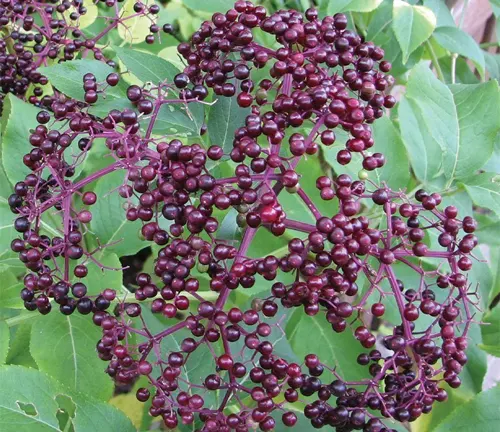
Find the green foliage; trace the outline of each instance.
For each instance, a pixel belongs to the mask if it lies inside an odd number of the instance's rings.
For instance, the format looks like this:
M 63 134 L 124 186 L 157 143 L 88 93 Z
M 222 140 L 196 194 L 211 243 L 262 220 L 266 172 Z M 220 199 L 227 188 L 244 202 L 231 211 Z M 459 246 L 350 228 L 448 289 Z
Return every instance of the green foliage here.
M 483 316 L 484 325 L 481 328 L 483 343 L 479 346 L 486 352 L 497 357 L 500 357 L 500 307 L 496 307 Z
M 69 421 L 78 432 L 89 432 L 99 430 L 119 430 L 125 432 L 131 432 L 135 429 L 125 415 L 110 405 L 96 401 L 89 397 L 69 391 L 40 371 L 18 366 L 5 366 L 0 369 L 0 377 L 2 384 L 2 392 L 0 392 L 0 429 L 11 432 L 13 424 L 19 432 L 35 432 L 60 431 Z M 59 413 L 67 414 L 65 421 L 61 426 Z M 74 406 L 74 412 L 67 408 L 69 401 L 69 406 Z
M 91 73 L 95 76 L 97 81 L 101 82 L 105 82 L 107 76 L 115 70 L 101 61 L 86 59 L 82 59 L 69 62 L 65 62 L 41 68 L 40 72 L 44 74 L 50 81 L 53 87 L 59 91 L 72 98 L 79 100 L 83 100 L 84 96 L 84 91 L 82 87 L 83 77 L 86 73 Z M 114 87 L 107 87 L 105 97 L 107 101 L 115 101 L 125 96 L 125 88 L 121 85 Z
M 229 98 L 221 97 L 216 100 L 214 105 L 211 107 L 207 122 L 208 132 L 211 143 L 223 147 L 224 151 L 231 151 L 235 130 L 243 124 L 246 117 L 250 112 L 250 108 L 242 109 L 237 105 L 236 97 Z
M 431 36 L 436 26 L 436 18 L 432 11 L 428 8 L 423 6 L 415 6 L 401 0 L 394 0 L 393 7 L 393 16 L 392 27 L 396 37 L 401 47 L 403 55 L 403 63 L 407 62 L 409 55 L 413 52 Z
M 492 432 L 496 431 L 498 423 L 500 420 L 500 410 L 498 410 L 500 403 L 500 387 L 495 387 L 491 389 L 479 394 L 475 397 L 453 411 L 439 423 L 434 432 L 444 432 L 452 430 L 455 432 L 467 432 L 471 431 Z
M 82 393 L 89 394 L 98 399 L 105 401 L 112 395 L 113 383 L 106 374 L 96 374 L 97 370 L 103 370 L 103 362 L 95 355 L 95 343 L 101 336 L 101 332 L 88 317 L 76 313 L 68 316 L 58 313 L 52 313 L 47 316 L 39 317 L 35 322 L 32 328 L 30 348 L 31 353 L 41 371 L 46 373 L 65 385 L 70 389 Z
M 366 370 L 353 361 L 362 351 L 358 344 L 352 343 L 353 339 L 352 333 L 348 330 L 342 333 L 336 334 L 332 337 L 332 329 L 330 325 L 323 316 L 311 316 L 304 315 L 303 311 L 296 309 L 291 315 L 286 327 L 286 334 L 292 348 L 297 356 L 301 358 L 312 352 L 316 354 L 322 359 L 331 367 L 335 367 L 339 374 L 346 380 L 358 380 L 363 378 L 366 374 Z
M 24 155 L 31 150 L 31 146 L 29 142 L 30 130 L 37 126 L 36 115 L 40 110 L 32 105 L 24 102 L 10 94 L 5 99 L 1 120 L 2 142 L 2 155 L 1 159 L 5 170 L 5 174 L 12 184 L 23 179 L 31 171 L 21 162 Z M 4 200 L 8 197 L 3 195 Z
M 123 206 L 127 200 L 120 197 L 117 190 L 124 182 L 124 178 L 125 172 L 118 170 L 99 180 L 96 184 L 94 190 L 99 198 L 93 208 L 93 218 L 91 222 L 91 227 L 94 232 L 97 239 L 101 245 L 107 245 L 106 252 L 112 252 L 119 256 L 132 255 L 144 247 L 144 243 L 140 236 L 141 223 L 139 221 L 133 222 L 127 221 L 125 211 L 123 211 Z
M 466 178 L 461 182 L 475 204 L 481 207 L 490 209 L 500 216 L 500 180 L 497 173 L 488 173 L 486 172 Z
M 125 48 L 116 47 L 114 49 L 118 57 L 123 63 L 125 66 L 127 71 L 133 73 L 137 78 L 143 82 L 150 82 L 155 85 L 165 81 L 172 82 L 175 75 L 179 73 L 179 69 L 166 60 L 158 56 L 149 54 L 141 51 L 136 51 Z

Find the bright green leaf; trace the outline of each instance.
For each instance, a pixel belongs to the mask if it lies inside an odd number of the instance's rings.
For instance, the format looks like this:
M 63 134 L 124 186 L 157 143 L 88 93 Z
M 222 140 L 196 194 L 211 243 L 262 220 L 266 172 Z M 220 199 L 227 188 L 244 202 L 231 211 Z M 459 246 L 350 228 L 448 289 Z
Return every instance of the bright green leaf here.
M 92 73 L 95 77 L 97 82 L 105 82 L 106 77 L 115 70 L 103 62 L 90 59 L 81 59 L 56 64 L 46 67 L 40 68 L 39 71 L 49 79 L 51 84 L 59 91 L 72 98 L 83 101 L 85 93 L 83 87 L 83 76 L 87 73 Z M 103 101 L 110 102 L 125 97 L 126 94 L 124 84 L 113 87 L 107 87 L 105 93 L 99 96 L 99 102 Z
M 290 344 L 296 355 L 301 358 L 312 352 L 316 353 L 322 361 L 330 367 L 335 367 L 339 374 L 346 380 L 358 380 L 365 376 L 366 371 L 354 361 L 358 354 L 362 352 L 355 340 L 353 334 L 348 330 L 340 334 L 335 333 L 323 314 L 319 314 L 314 316 L 308 316 L 304 314 L 303 310 L 296 309 L 292 314 L 286 326 L 286 334 Z M 313 338 L 310 336 L 314 334 Z
M 475 171 L 482 168 L 491 156 L 497 135 L 500 130 L 500 93 L 497 81 L 493 80 L 486 83 L 474 85 L 450 85 L 458 117 L 459 127 L 458 147 L 447 147 L 450 151 L 445 153 L 443 165 L 446 178 L 465 178 Z
M 432 10 L 436 17 L 437 25 L 436 23 L 437 28 L 444 26 L 454 26 L 455 24 L 453 17 L 451 14 L 450 10 L 446 4 L 444 0 L 424 0 L 423 5 Z
M 118 26 L 118 34 L 126 43 L 133 44 L 144 42 L 146 36 L 150 34 L 149 28 L 156 20 L 151 20 L 150 16 L 146 15 L 139 15 L 138 17 L 134 9 L 134 5 L 138 2 L 135 0 L 126 0 L 120 12 L 122 17 L 126 17 Z M 153 0 L 145 0 L 141 3 L 148 7 L 156 2 Z
M 410 54 L 425 42 L 432 34 L 436 26 L 436 17 L 430 9 L 424 6 L 415 6 L 401 0 L 394 0 L 393 7 L 393 18 L 392 27 L 403 52 L 403 63 L 406 63 Z
M 150 82 L 157 85 L 166 81 L 169 82 L 173 82 L 174 77 L 180 72 L 178 68 L 168 61 L 158 56 L 125 48 L 116 47 L 115 50 L 119 58 L 123 63 L 129 72 L 133 73 L 137 78 L 143 82 Z
M 500 216 L 500 179 L 498 175 L 499 174 L 486 172 L 463 179 L 461 183 L 469 194 L 475 205 L 485 208 L 490 209 Z
M 491 354 L 494 352 L 497 354 L 492 354 L 500 357 L 500 307 L 497 306 L 483 316 L 483 325 L 481 326 L 481 330 L 483 341 L 484 346 L 488 347 L 486 350 L 483 346 L 481 347 Z
M 9 93 L 4 101 L 3 111 L 1 120 L 2 128 L 2 161 L 5 172 L 9 180 L 13 184 L 24 179 L 27 174 L 31 173 L 30 169 L 22 163 L 23 156 L 31 151 L 32 147 L 29 142 L 30 130 L 35 128 L 38 124 L 36 116 L 40 110 L 34 106 L 21 100 Z
M 497 432 L 500 419 L 500 387 L 498 386 L 478 394 L 477 396 L 456 409 L 441 422 L 433 432 L 469 432 L 473 431 L 490 432 Z
M 443 140 L 450 139 L 446 135 L 446 130 L 456 135 L 458 128 L 458 121 L 453 121 L 453 115 L 443 108 L 446 104 L 441 105 L 442 100 L 446 101 L 448 105 L 452 104 L 452 94 L 445 85 L 439 82 L 422 62 L 412 70 L 408 83 L 407 92 L 398 105 L 398 112 L 402 139 L 408 153 L 411 165 L 416 176 L 422 183 L 427 183 L 440 173 L 442 162 L 442 150 Z M 445 129 L 442 124 L 449 124 Z
M 123 207 L 126 200 L 120 197 L 116 189 L 123 184 L 125 175 L 124 171 L 116 171 L 98 180 L 94 191 L 99 198 L 96 203 L 92 208 L 93 216 L 91 223 L 91 228 L 96 238 L 102 245 L 109 244 L 106 248 L 107 252 L 112 252 L 120 257 L 126 255 L 132 255 L 147 246 L 140 237 L 141 221 L 130 222 L 126 218 L 126 212 Z
M 183 0 L 182 3 L 184 6 L 196 11 L 200 11 L 210 13 L 220 12 L 223 13 L 227 12 L 229 9 L 233 8 L 235 2 L 232 0 L 204 0 L 200 2 L 199 0 Z
M 480 74 L 484 77 L 485 67 L 485 60 L 483 52 L 475 40 L 467 33 L 459 28 L 446 26 L 447 27 L 440 27 L 436 29 L 433 35 L 437 42 L 452 53 L 455 53 L 463 56 L 471 60 L 476 66 Z
M 231 152 L 235 130 L 243 126 L 246 116 L 250 114 L 250 108 L 240 108 L 235 97 L 227 98 L 221 96 L 211 108 L 208 118 L 207 126 L 211 144 L 221 146 L 227 152 Z
M 63 408 L 70 416 L 75 431 L 82 432 L 109 431 L 132 432 L 136 431 L 129 419 L 121 412 L 112 406 L 95 400 L 87 396 L 72 392 L 40 371 L 20 366 L 11 366 L 0 367 L 0 380 L 2 384 L 2 392 L 0 392 L 0 431 L 11 431 L 14 425 L 17 432 L 61 432 L 58 415 Z M 70 428 L 66 430 L 74 430 Z
M 379 185 L 383 181 L 387 182 L 394 190 L 406 188 L 410 177 L 410 173 L 408 163 L 407 154 L 400 134 L 389 117 L 385 116 L 374 123 L 373 128 L 374 138 L 376 151 L 388 156 L 385 164 L 382 168 L 375 170 L 374 174 L 377 176 Z
M 31 353 L 41 371 L 45 372 L 71 389 L 105 401 L 111 396 L 113 389 L 113 384 L 111 380 L 104 372 L 105 366 L 96 354 L 95 347 L 102 334 L 99 328 L 95 326 L 90 318 L 76 313 L 70 316 L 66 316 L 56 312 L 48 315 L 39 317 L 32 328 L 31 342 L 30 347 Z
M 8 326 L 5 321 L 0 321 L 0 365 L 6 364 L 5 363 L 9 349 L 10 335 L 10 330 Z
M 159 135 L 185 135 L 193 137 L 200 136 L 201 128 L 204 121 L 204 105 L 194 102 L 186 105 L 176 104 L 178 105 L 164 104 L 160 109 L 153 128 L 153 133 Z
M 329 0 L 324 3 L 327 3 L 327 15 L 333 15 L 339 12 L 369 12 L 374 10 L 381 4 L 383 0 L 341 0 L 331 1 Z
M 47 376 L 39 371 L 18 366 L 8 366 L 0 368 L 0 380 L 2 384 L 2 390 L 0 394 L 0 430 L 11 431 L 14 424 L 17 432 L 41 432 L 52 431 L 61 432 L 56 416 L 59 406 L 55 399 L 58 392 L 58 385 Z

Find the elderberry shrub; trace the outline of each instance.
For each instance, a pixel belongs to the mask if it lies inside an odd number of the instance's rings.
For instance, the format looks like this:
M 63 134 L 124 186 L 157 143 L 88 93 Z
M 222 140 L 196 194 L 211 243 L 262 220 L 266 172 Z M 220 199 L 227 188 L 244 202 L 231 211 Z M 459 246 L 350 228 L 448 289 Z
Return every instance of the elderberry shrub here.
M 79 55 L 105 62 L 114 68 L 115 62 L 107 57 L 103 52 L 110 32 L 120 29 L 126 34 L 130 21 L 142 18 L 141 25 L 150 22 L 149 33 L 145 38 L 145 42 L 153 44 L 160 30 L 156 17 L 160 10 L 159 6 L 155 4 L 147 6 L 138 0 L 134 5 L 132 11 L 128 13 L 122 8 L 123 0 L 100 0 L 86 6 L 82 0 L 53 0 L 40 2 L 31 0 L 1 0 L 0 5 L 0 32 L 3 36 L 0 40 L 0 114 L 5 94 L 11 93 L 36 105 L 42 104 L 49 108 L 54 98 L 49 95 L 44 95 L 44 86 L 48 83 L 48 79 L 38 69 L 55 61 L 61 62 L 76 59 Z M 96 16 L 93 26 L 100 29 L 96 32 L 81 28 L 80 24 L 88 12 L 88 7 L 92 7 Z M 169 33 L 173 30 L 167 25 L 163 29 Z
M 374 145 L 370 124 L 395 104 L 386 92 L 393 82 L 382 50 L 348 29 L 345 15 L 321 18 L 313 8 L 304 14 L 288 10 L 269 15 L 263 7 L 239 0 L 230 11 L 216 14 L 177 49 L 188 65 L 174 80 L 175 87 L 165 83 L 155 87 L 131 85 L 126 94 L 134 109 L 112 110 L 104 119 L 90 115 L 86 107 L 95 103 L 94 89 L 116 84 L 120 75 L 110 74 L 105 83 L 96 83 L 93 75 L 84 76 L 85 101 L 58 100 L 38 115 L 39 124 L 29 139 L 34 149 L 22 160 L 32 171 L 9 198 L 19 236 L 11 246 L 29 270 L 21 295 L 27 309 L 47 313 L 57 304 L 62 313 L 93 314 L 93 321 L 104 333 L 97 345 L 98 356 L 109 363 L 106 372 L 120 384 L 134 383 L 140 375 L 146 377 L 148 385 L 137 390 L 138 401 L 151 401 L 150 415 L 162 417 L 167 428 L 193 424 L 200 431 L 271 431 L 279 421 L 292 428 L 299 419 L 286 403 L 302 402 L 304 416 L 316 427 L 334 427 L 341 431 L 360 429 L 371 432 L 390 430 L 385 418 L 412 422 L 448 397 L 442 386 L 460 387 L 459 374 L 466 362 L 467 334 L 473 315 L 467 273 L 472 267 L 471 253 L 477 244 L 475 221 L 451 206 L 440 209 L 441 196 L 419 190 L 413 199 L 385 184 L 354 180 L 346 174 L 319 177 L 316 182 L 322 201 L 335 200 L 339 210 L 325 215 L 302 187 L 298 161 L 319 153 L 318 141 L 327 146 L 336 142 L 334 129 L 340 127 L 351 135 L 338 155 L 340 164 L 348 164 L 354 151 L 361 154 L 366 171 L 384 165 L 384 155 L 368 151 Z M 92 207 L 101 198 L 83 188 L 117 169 L 125 172 L 125 181 L 118 190 L 125 203 L 127 221 L 142 221 L 142 236 L 158 248 L 153 273 L 139 273 L 134 301 L 117 299 L 116 291 L 107 289 L 97 296 L 87 295 L 87 286 L 77 280 L 87 276 L 87 262 L 99 263 L 95 252 L 84 249 Z M 340 375 L 328 360 L 310 352 L 299 365 L 280 355 L 273 344 L 282 328 L 278 317 L 291 308 L 321 317 L 332 326 L 330 337 L 348 331 L 366 351 L 355 360 L 367 368 L 366 379 L 351 382 Z M 203 104 L 211 91 L 219 97 L 236 97 L 240 107 L 252 107 L 243 125 L 236 130 L 232 149 L 226 150 L 214 143 L 208 147 L 152 134 L 160 105 L 178 104 L 188 111 L 193 104 Z M 248 257 L 247 251 L 259 228 L 278 236 L 300 232 L 303 238 L 291 236 L 285 256 Z M 115 162 L 77 181 L 72 181 L 77 161 L 102 139 Z M 365 321 L 371 315 L 383 319 L 387 297 L 394 299 L 401 319 L 390 335 L 377 339 Z M 227 212 L 234 207 L 244 234 L 238 245 L 219 238 L 217 211 Z M 229 300 L 231 292 L 254 287 L 258 275 L 269 283 L 268 291 L 247 308 L 233 307 Z M 294 219 L 285 213 L 283 195 L 295 192 L 315 216 L 314 225 Z M 42 215 L 55 209 L 62 215 L 63 231 L 60 237 L 41 234 Z M 234 177 L 216 177 L 210 166 L 223 158 L 234 163 Z M 262 47 L 253 39 L 256 30 L 274 35 L 279 48 Z M 192 382 L 184 376 L 202 362 L 212 364 L 210 373 Z M 409 286 L 397 276 L 400 266 L 415 273 L 420 283 Z M 166 319 L 164 328 L 151 328 L 147 319 L 152 314 Z M 253 69 L 267 69 L 268 77 L 257 84 L 252 79 Z M 210 291 L 202 290 L 196 271 L 207 274 Z M 65 154 L 71 143 L 77 141 L 80 154 L 72 158 Z M 432 271 L 424 269 L 423 259 L 440 263 Z M 358 295 L 358 281 L 367 281 L 367 291 Z M 293 131 L 309 122 L 309 135 Z M 292 273 L 295 282 L 285 285 L 282 275 Z M 429 247 L 425 239 L 434 236 L 439 247 Z M 239 407 L 228 411 L 229 402 Z

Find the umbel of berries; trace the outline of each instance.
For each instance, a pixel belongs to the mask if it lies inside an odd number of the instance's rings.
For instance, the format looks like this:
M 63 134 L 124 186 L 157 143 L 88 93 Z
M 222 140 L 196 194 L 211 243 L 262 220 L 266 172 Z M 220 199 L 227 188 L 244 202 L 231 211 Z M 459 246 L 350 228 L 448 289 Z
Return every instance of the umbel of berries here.
M 341 172 L 316 178 L 317 194 L 305 193 L 299 161 L 317 156 L 321 146 L 338 145 L 338 162 L 345 166 L 357 152 L 368 172 L 384 165 L 385 156 L 373 151 L 372 123 L 395 104 L 388 92 L 394 83 L 382 50 L 348 29 L 345 15 L 321 18 L 313 8 L 303 14 L 288 10 L 269 15 L 263 7 L 239 0 L 229 12 L 217 13 L 177 49 L 186 61 L 186 69 L 174 78 L 176 92 L 168 82 L 161 87 L 169 96 L 156 97 L 147 87 L 130 86 L 126 94 L 134 109 L 113 110 L 103 118 L 95 118 L 73 100 L 53 101 L 51 113 L 43 111 L 29 140 L 33 148 L 22 160 L 33 172 L 18 184 L 8 202 L 16 215 L 15 228 L 21 235 L 11 245 L 29 271 L 21 295 L 27 308 L 47 314 L 56 304 L 62 312 L 90 314 L 103 333 L 97 344 L 98 357 L 107 362 L 106 372 L 119 384 L 133 384 L 142 376 L 146 384 L 137 390 L 137 400 L 150 403 L 149 414 L 162 419 L 168 429 L 186 425 L 201 431 L 272 431 L 277 425 L 298 426 L 298 416 L 289 406 L 297 402 L 311 426 L 374 432 L 390 430 L 391 421 L 410 422 L 431 411 L 433 404 L 448 398 L 443 386 L 460 387 L 459 373 L 467 361 L 467 334 L 475 308 L 467 276 L 477 242 L 475 221 L 452 206 L 442 208 L 440 195 L 419 190 L 413 199 L 387 185 L 356 180 Z M 153 271 L 138 274 L 133 298 L 121 299 L 111 288 L 92 296 L 83 282 L 89 261 L 99 264 L 97 253 L 83 248 L 94 203 L 101 198 L 83 188 L 117 170 L 125 174 L 119 190 L 128 221 L 141 221 L 144 240 L 157 246 Z M 212 143 L 211 147 L 153 134 L 159 107 L 165 103 L 180 104 L 187 110 L 194 104 L 204 104 L 211 91 L 217 98 L 234 97 L 242 108 L 250 108 L 244 122 L 235 132 L 231 150 Z M 366 367 L 366 378 L 354 382 L 340 375 L 332 361 L 312 353 L 298 360 L 282 354 L 274 341 L 283 337 L 283 319 L 290 308 L 324 320 L 331 329 L 328 339 L 346 331 L 364 352 L 352 360 Z M 102 141 L 115 162 L 74 182 L 75 165 L 66 151 L 74 141 L 83 155 Z M 259 229 L 290 237 L 286 251 L 279 256 L 250 257 L 249 248 Z M 377 338 L 366 321 L 373 317 L 383 320 L 390 303 L 395 304 L 398 322 L 389 335 Z M 229 215 L 234 208 L 242 234 L 240 241 L 228 241 L 220 234 L 218 214 Z M 62 218 L 64 231 L 53 239 L 40 232 L 42 215 L 55 209 Z M 313 216 L 314 224 L 294 219 L 286 204 L 287 194 L 296 194 Z M 263 283 L 266 289 L 245 307 L 233 307 L 232 296 Z M 86 75 L 83 85 L 86 92 L 85 108 L 95 102 L 93 91 L 107 86 Z M 209 168 L 218 160 L 230 160 L 235 173 L 225 178 Z M 258 31 L 274 36 L 278 48 L 263 47 L 253 38 Z M 319 200 L 331 201 L 331 214 L 319 211 Z M 267 78 L 254 82 L 255 69 L 269 70 Z M 350 135 L 342 144 L 335 136 L 340 127 Z M 414 273 L 411 284 L 399 274 L 400 268 Z M 106 84 L 116 85 L 117 75 L 111 74 Z M 204 364 L 203 373 L 185 375 Z M 424 261 L 437 263 L 432 271 L 424 266 Z M 150 316 L 159 317 L 160 326 L 151 324 Z

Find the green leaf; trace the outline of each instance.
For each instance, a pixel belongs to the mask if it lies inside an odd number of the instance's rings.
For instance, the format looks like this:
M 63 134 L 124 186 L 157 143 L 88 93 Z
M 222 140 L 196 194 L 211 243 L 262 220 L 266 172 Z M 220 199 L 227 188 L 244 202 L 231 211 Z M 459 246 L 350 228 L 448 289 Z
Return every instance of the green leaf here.
M 490 311 L 484 315 L 483 320 L 484 325 L 481 326 L 481 330 L 483 341 L 482 349 L 495 356 L 500 357 L 500 307 L 497 306 Z
M 211 144 L 222 146 L 226 153 L 231 151 L 233 142 L 235 130 L 243 126 L 245 121 L 246 116 L 250 114 L 251 108 L 240 108 L 235 97 L 228 98 L 224 97 L 219 97 L 214 105 L 211 107 L 207 122 L 208 132 Z
M 199 11 L 211 13 L 219 12 L 224 13 L 226 12 L 234 6 L 234 0 L 205 0 L 201 2 L 198 0 L 183 0 L 182 3 L 185 6 L 195 11 Z
M 5 321 L 0 321 L 0 365 L 1 365 L 5 364 L 7 356 L 9 350 L 10 334 L 10 330 L 8 326 Z
M 9 364 L 21 365 L 33 368 L 38 368 L 33 358 L 30 353 L 29 348 L 31 334 L 32 322 L 24 322 L 19 325 L 14 327 L 14 330 L 11 334 L 10 345 L 6 363 Z
M 452 53 L 456 53 L 469 59 L 475 64 L 481 76 L 484 78 L 485 68 L 485 60 L 483 52 L 475 40 L 466 32 L 456 27 L 447 26 L 445 27 L 440 27 L 435 30 L 433 35 L 437 42 Z
M 143 240 L 139 237 L 140 233 L 141 225 L 140 221 L 131 222 L 126 219 L 126 211 L 122 208 L 126 200 L 120 197 L 116 189 L 124 183 L 125 175 L 125 171 L 115 171 L 110 174 L 98 180 L 94 191 L 99 198 L 96 203 L 92 208 L 93 216 L 91 223 L 91 228 L 101 245 L 111 244 L 105 248 L 107 252 L 112 252 L 120 257 L 126 255 L 132 255 L 146 246 Z
M 2 383 L 2 392 L 0 392 L 0 429 L 8 431 L 15 425 L 15 430 L 19 432 L 31 432 L 60 431 L 58 420 L 56 416 L 59 406 L 55 399 L 59 387 L 46 375 L 35 370 L 17 366 L 7 366 L 0 368 L 0 379 Z
M 459 127 L 458 146 L 453 149 L 449 146 L 450 152 L 444 154 L 444 164 L 445 175 L 449 178 L 462 178 L 467 177 L 476 170 L 481 169 L 492 155 L 497 135 L 500 130 L 500 93 L 498 83 L 495 79 L 486 83 L 474 85 L 454 85 L 450 86 L 457 112 Z
M 453 107 L 453 98 L 450 90 L 434 76 L 425 63 L 420 63 L 411 71 L 407 86 L 407 92 L 400 102 L 398 107 L 401 135 L 409 156 L 410 162 L 416 176 L 421 182 L 426 183 L 438 175 L 441 169 L 443 148 L 454 145 L 453 137 L 458 136 L 458 121 L 455 114 L 449 111 L 449 106 Z
M 95 326 L 90 318 L 76 313 L 70 316 L 66 316 L 56 312 L 47 316 L 39 317 L 32 327 L 30 350 L 40 370 L 46 373 L 73 390 L 87 394 L 102 400 L 108 400 L 113 390 L 113 384 L 111 380 L 104 372 L 105 366 L 96 354 L 95 347 L 102 334 L 99 328 Z
M 373 124 L 373 131 L 376 151 L 388 156 L 386 164 L 381 168 L 374 171 L 377 176 L 379 185 L 382 181 L 388 182 L 394 190 L 406 188 L 410 178 L 410 173 L 408 163 L 407 154 L 400 134 L 389 117 L 383 116 L 378 121 Z
M 0 289 L 0 303 L 2 308 L 19 309 L 24 309 L 24 304 L 20 297 L 20 292 L 24 285 L 18 281 L 13 272 L 9 270 L 0 271 L 0 279 L 2 282 Z
M 130 432 L 135 432 L 137 431 L 128 417 L 118 409 L 109 404 L 94 400 L 87 397 L 73 395 L 72 397 L 77 407 L 74 419 L 72 420 L 75 430 L 79 432 L 111 431 Z M 98 370 L 93 372 L 96 373 L 102 373 Z
M 30 169 L 22 163 L 23 156 L 31 151 L 32 147 L 29 142 L 30 130 L 35 128 L 38 124 L 36 116 L 40 110 L 32 105 L 21 100 L 9 93 L 4 101 L 3 112 L 1 120 L 2 130 L 2 161 L 5 173 L 12 184 L 22 180 L 27 174 L 32 173 Z
M 327 14 L 332 15 L 339 12 L 370 12 L 374 10 L 381 4 L 383 0 L 338 0 L 334 1 L 324 1 L 327 5 Z
M 424 6 L 413 6 L 401 0 L 394 0 L 393 7 L 393 18 L 392 27 L 403 52 L 403 63 L 407 62 L 409 55 L 425 42 L 432 34 L 436 26 L 436 17 L 430 9 Z
M 485 432 L 497 432 L 500 419 L 500 411 L 498 408 L 500 405 L 500 387 L 498 386 L 478 394 L 477 396 L 456 409 L 441 422 L 433 432 L 462 432 L 478 431 Z
M 11 366 L 0 367 L 0 380 L 2 384 L 2 392 L 0 392 L 0 430 L 11 431 L 14 426 L 17 432 L 42 432 L 53 431 L 60 432 L 59 416 L 64 409 L 73 424 L 74 429 L 70 427 L 64 430 L 73 430 L 80 432 L 109 431 L 132 432 L 136 431 L 129 419 L 121 412 L 110 405 L 92 399 L 86 396 L 69 391 L 64 387 L 40 371 L 20 366 Z
M 130 49 L 116 47 L 115 50 L 117 55 L 126 67 L 128 71 L 134 74 L 137 78 L 143 82 L 151 82 L 155 85 L 165 82 L 173 82 L 174 77 L 180 72 L 178 68 L 168 61 L 158 56 Z
M 320 314 L 313 316 L 308 316 L 304 314 L 303 310 L 296 309 L 292 314 L 286 326 L 286 335 L 293 350 L 300 359 L 312 352 L 318 355 L 321 361 L 331 367 L 335 367 L 339 374 L 346 380 L 358 380 L 366 375 L 366 370 L 353 361 L 362 350 L 349 329 L 342 333 L 336 334 L 326 319 L 324 315 Z
M 446 4 L 444 0 L 424 0 L 423 5 L 432 10 L 436 17 L 437 25 L 436 23 L 437 28 L 445 26 L 454 26 L 455 24 L 453 17 L 450 12 L 450 10 Z
M 146 36 L 150 34 L 150 26 L 156 22 L 156 18 L 152 19 L 149 15 L 142 15 L 136 16 L 137 14 L 134 10 L 134 5 L 137 3 L 136 0 L 126 0 L 120 11 L 120 16 L 125 17 L 125 18 L 118 26 L 118 36 L 126 42 L 130 44 L 136 44 L 144 42 Z M 148 7 L 156 2 L 153 0 L 145 0 L 141 2 L 147 7 Z
M 185 135 L 193 137 L 199 137 L 204 120 L 204 105 L 194 102 L 192 102 L 186 105 L 176 104 L 178 105 L 166 104 L 162 105 L 154 124 L 153 133 L 159 135 Z
M 437 79 L 423 62 L 413 69 L 408 80 L 407 91 L 398 108 L 402 136 L 410 158 L 416 177 L 424 183 L 428 183 L 440 173 L 441 167 L 447 179 L 462 178 L 481 168 L 491 156 L 496 136 L 500 128 L 500 105 L 498 85 L 495 81 L 474 85 L 455 85 L 448 87 Z
M 497 173 L 486 172 L 463 179 L 460 184 L 463 185 L 470 196 L 475 205 L 494 211 L 500 217 L 500 179 Z
M 83 77 L 86 73 L 92 73 L 96 78 L 96 82 L 105 82 L 107 76 L 115 70 L 101 61 L 89 59 L 81 59 L 56 64 L 46 67 L 39 68 L 39 71 L 49 79 L 52 86 L 69 97 L 82 101 L 84 100 Z M 113 87 L 108 86 L 104 94 L 99 96 L 99 102 L 104 101 L 113 101 L 125 97 L 126 93 L 124 84 Z

